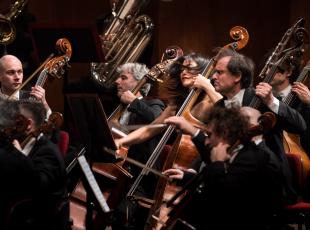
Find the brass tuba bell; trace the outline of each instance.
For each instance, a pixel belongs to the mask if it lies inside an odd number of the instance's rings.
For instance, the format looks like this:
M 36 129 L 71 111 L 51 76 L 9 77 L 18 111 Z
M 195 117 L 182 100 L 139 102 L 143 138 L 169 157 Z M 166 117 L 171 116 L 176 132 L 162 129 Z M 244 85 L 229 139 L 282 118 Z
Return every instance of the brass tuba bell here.
M 16 29 L 12 21 L 13 20 L 20 14 L 22 10 L 25 6 L 28 1 L 29 0 L 17 0 L 11 7 L 10 12 L 4 15 L 0 14 L 0 44 L 7 45 L 11 43 L 15 40 L 16 36 Z
M 120 65 L 129 62 L 135 62 L 139 57 L 150 40 L 153 27 L 152 20 L 146 15 L 138 15 L 142 7 L 146 6 L 149 0 L 124 0 L 116 12 L 112 10 L 113 19 L 107 27 L 101 37 L 102 43 L 102 49 L 104 56 L 104 63 L 91 63 L 90 72 L 91 70 L 91 76 L 94 81 L 105 88 L 111 88 L 117 76 L 116 68 Z

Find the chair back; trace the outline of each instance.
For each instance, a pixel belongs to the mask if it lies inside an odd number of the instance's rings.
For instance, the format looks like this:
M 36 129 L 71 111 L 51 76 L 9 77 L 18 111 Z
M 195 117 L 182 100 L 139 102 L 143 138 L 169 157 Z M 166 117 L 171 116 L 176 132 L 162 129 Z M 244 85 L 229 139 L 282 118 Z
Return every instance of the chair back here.
M 294 187 L 298 193 L 299 194 L 301 193 L 304 187 L 304 183 L 303 178 L 304 178 L 303 173 L 303 168 L 302 159 L 299 155 L 291 153 L 288 153 L 286 154 L 290 169 L 291 169 L 293 184 Z
M 64 158 L 66 155 L 68 150 L 69 144 L 69 136 L 68 132 L 61 130 L 60 129 L 60 134 L 58 144 L 59 149 L 63 156 Z

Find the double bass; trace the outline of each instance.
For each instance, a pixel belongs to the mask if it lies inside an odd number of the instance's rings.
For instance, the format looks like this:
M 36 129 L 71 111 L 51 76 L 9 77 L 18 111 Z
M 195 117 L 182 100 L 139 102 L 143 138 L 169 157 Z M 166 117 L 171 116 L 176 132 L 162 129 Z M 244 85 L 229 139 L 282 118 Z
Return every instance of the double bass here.
M 305 50 L 305 45 L 307 42 L 307 32 L 304 28 L 305 19 L 300 19 L 290 28 L 286 32 L 277 46 L 274 50 L 272 54 L 268 59 L 260 73 L 258 78 L 262 79 L 262 82 L 270 83 L 273 79 L 279 68 L 284 62 L 288 60 L 290 61 L 297 58 L 300 58 L 303 54 Z M 287 153 L 293 153 L 298 155 L 301 157 L 303 164 L 303 172 L 304 178 L 309 174 L 310 166 L 310 162 L 309 158 L 303 149 L 301 148 L 297 137 L 284 131 L 283 134 L 283 141 L 284 151 Z M 260 98 L 255 95 L 249 106 L 257 109 L 261 106 L 262 102 Z M 283 101 L 285 104 L 290 106 L 295 99 L 296 95 L 290 93 Z M 305 68 L 304 71 L 296 81 L 303 81 L 307 74 L 307 68 Z
M 187 153 L 187 158 L 190 152 L 189 162 L 191 161 L 199 154 L 190 139 L 189 135 L 183 135 L 179 133 L 174 141 L 172 148 L 163 166 L 162 170 L 165 170 L 180 162 L 181 153 Z M 167 187 L 167 180 L 160 178 L 157 183 L 154 198 L 153 204 L 151 206 L 148 217 L 147 222 L 145 226 L 145 230 L 151 230 L 158 224 L 156 219 L 160 219 L 161 211 L 160 206 L 161 206 L 164 194 Z M 200 89 L 192 88 L 176 115 L 177 116 L 183 116 L 189 121 L 200 128 L 204 125 L 197 119 L 190 113 L 197 100 L 199 96 L 202 92 Z M 235 42 L 233 42 L 225 46 L 224 48 L 230 48 L 236 50 L 243 48 L 247 44 L 249 37 L 248 33 L 245 28 L 238 26 L 231 28 L 230 35 Z M 171 135 L 175 129 L 175 127 L 170 125 L 167 129 L 162 138 L 157 146 L 146 164 L 147 166 L 152 167 L 152 165 L 156 160 L 162 151 L 164 146 L 167 142 Z M 216 56 L 211 59 L 201 74 L 208 79 L 211 75 L 217 60 Z M 139 176 L 136 181 L 140 182 L 139 181 L 143 175 L 147 174 L 147 170 L 143 170 Z M 132 188 L 131 190 L 128 195 L 132 195 L 133 193 Z M 137 187 L 136 182 L 134 187 Z M 187 165 L 183 165 L 184 167 Z
M 112 209 L 116 205 L 119 200 L 122 189 L 121 187 L 127 183 L 122 183 L 128 180 L 131 176 L 122 166 L 125 161 L 121 161 L 116 163 L 111 163 L 93 162 L 92 166 L 92 170 L 96 173 L 98 181 L 104 180 L 108 179 L 108 183 L 99 183 L 102 192 L 107 199 L 108 204 Z M 175 46 L 169 46 L 165 51 L 161 59 L 161 62 L 152 67 L 148 73 L 140 80 L 136 86 L 132 91 L 133 95 L 137 93 L 145 83 L 150 83 L 161 82 L 161 79 L 165 74 L 167 67 L 176 59 L 184 53 L 179 47 Z M 80 181 L 70 196 L 72 203 L 76 203 L 75 200 L 85 206 L 86 198 L 86 192 L 81 183 Z M 115 122 L 117 123 L 121 115 L 125 110 L 127 106 L 121 103 L 108 118 L 108 122 L 111 130 Z M 105 218 L 101 215 L 96 215 L 94 219 L 92 215 L 91 217 L 87 218 L 87 222 L 91 223 L 95 229 L 105 224 Z M 76 216 L 80 213 L 75 213 L 72 219 L 76 218 L 81 219 L 81 216 Z M 80 206 L 79 209 L 83 210 L 84 213 L 80 215 L 85 215 L 86 209 Z M 124 154 L 126 156 L 126 150 Z
M 49 76 L 60 78 L 61 78 L 65 71 L 65 67 L 68 67 L 68 62 L 70 61 L 72 53 L 72 48 L 70 43 L 68 39 L 64 38 L 61 38 L 57 40 L 56 45 L 56 49 L 59 54 L 58 56 L 54 57 L 54 54 L 51 54 L 34 73 L 15 90 L 9 97 L 9 99 L 12 99 L 15 94 L 20 90 L 41 70 L 41 71 L 35 84 L 35 85 L 39 86 L 44 87 L 45 84 Z M 34 99 L 33 95 L 30 98 Z
M 308 176 L 309 176 L 310 168 L 310 160 L 308 155 L 301 145 L 299 135 L 294 134 L 284 131 L 283 134 L 283 140 L 284 148 L 286 153 L 291 153 L 299 155 L 301 157 L 303 165 L 303 180 L 305 181 Z M 305 82 L 310 71 L 310 60 L 306 66 L 305 66 L 300 74 L 296 80 L 296 82 L 300 82 L 303 83 Z M 295 102 L 297 95 L 291 91 L 282 101 L 286 104 L 290 106 Z

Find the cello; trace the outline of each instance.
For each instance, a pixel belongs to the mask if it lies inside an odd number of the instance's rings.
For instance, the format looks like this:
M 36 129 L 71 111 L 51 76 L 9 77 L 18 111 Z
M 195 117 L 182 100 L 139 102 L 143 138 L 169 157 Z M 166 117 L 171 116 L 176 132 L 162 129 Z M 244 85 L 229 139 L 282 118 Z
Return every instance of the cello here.
M 163 166 L 162 171 L 172 167 L 173 164 L 177 164 L 180 160 L 181 152 L 186 153 L 192 152 L 189 161 L 191 161 L 199 154 L 190 139 L 189 135 L 183 135 L 179 133 L 174 141 L 172 148 Z M 160 219 L 161 210 L 160 208 L 166 188 L 167 181 L 161 178 L 157 182 L 154 198 L 153 204 L 150 209 L 146 225 L 145 226 L 145 230 L 149 230 L 155 228 L 158 222 L 154 219 Z M 182 105 L 176 114 L 176 116 L 183 116 L 196 126 L 201 127 L 204 125 L 198 120 L 191 114 L 191 110 L 195 104 L 199 96 L 202 92 L 200 89 L 192 88 Z M 237 50 L 242 48 L 248 43 L 249 36 L 245 28 L 238 26 L 231 28 L 230 35 L 235 42 L 233 42 L 225 46 L 224 48 L 229 48 Z M 175 127 L 170 125 L 167 129 L 159 143 L 150 157 L 146 165 L 151 168 L 152 166 L 157 159 L 162 150 L 175 128 Z M 211 59 L 205 68 L 202 72 L 202 75 L 207 78 L 211 75 L 216 62 L 216 56 Z M 134 193 L 134 189 L 141 180 L 143 175 L 147 174 L 147 170 L 143 170 L 139 176 L 130 190 L 127 195 L 131 195 Z M 187 165 L 183 165 L 184 168 Z

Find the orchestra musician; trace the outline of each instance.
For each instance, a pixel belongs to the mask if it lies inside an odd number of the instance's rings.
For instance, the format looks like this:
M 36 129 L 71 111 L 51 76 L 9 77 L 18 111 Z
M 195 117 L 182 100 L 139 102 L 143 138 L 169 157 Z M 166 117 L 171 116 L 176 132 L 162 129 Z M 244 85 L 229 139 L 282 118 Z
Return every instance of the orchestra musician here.
M 209 61 L 201 55 L 196 53 L 190 53 L 190 54 L 179 57 L 170 67 L 168 71 L 169 73 L 168 79 L 166 79 L 162 87 L 159 88 L 159 92 L 158 94 L 162 96 L 164 101 L 167 101 L 167 106 L 163 112 L 152 124 L 162 123 L 164 119 L 176 113 L 185 99 L 191 87 L 199 87 L 212 90 L 214 92 L 213 99 L 217 97 L 220 98 L 222 97 L 212 89 L 210 81 L 199 74 Z M 118 148 L 122 146 L 131 146 L 139 143 L 143 143 L 166 130 L 164 127 L 155 128 L 151 128 L 148 126 L 144 126 L 130 133 L 125 137 L 114 140 Z M 209 106 L 209 99 L 204 96 L 198 105 L 202 107 Z M 153 185 L 148 187 L 151 192 L 148 198 L 152 199 L 152 195 L 154 194 L 156 184 L 153 179 Z M 201 113 L 202 110 L 196 109 L 196 112 L 200 112 L 195 114 L 198 118 L 203 119 L 205 113 Z M 158 160 L 154 166 L 158 171 L 162 166 Z M 143 228 L 145 221 L 145 217 L 141 223 L 141 228 Z M 198 107 L 194 106 L 194 110 Z
M 168 71 L 170 73 L 168 77 L 159 89 L 159 95 L 163 97 L 162 99 L 167 102 L 167 106 L 160 116 L 155 119 L 153 123 L 161 123 L 165 118 L 175 114 L 178 108 L 183 102 L 189 91 L 189 88 L 192 87 L 195 80 L 194 77 L 196 77 L 201 70 L 206 66 L 207 60 L 202 56 L 195 53 L 191 53 L 180 57 L 170 67 Z M 126 137 L 120 138 L 115 140 L 116 145 L 119 149 L 122 146 L 133 146 L 141 143 L 141 145 L 152 138 L 163 132 L 166 128 L 148 128 L 148 126 L 144 126 L 130 133 Z M 152 184 L 148 183 L 148 187 L 149 191 L 148 198 L 152 199 L 155 190 L 156 182 L 152 179 Z M 141 224 L 140 228 L 142 229 L 145 223 L 145 219 L 140 216 L 139 219 L 141 219 Z M 161 166 L 159 162 L 155 162 L 155 168 L 159 169 Z M 148 160 L 146 157 L 144 160 Z M 198 76 L 202 78 L 202 76 Z
M 273 129 L 268 132 L 264 137 L 267 145 L 277 156 L 279 160 L 283 174 L 286 180 L 286 185 L 284 191 L 287 203 L 295 203 L 297 200 L 297 195 L 292 185 L 291 176 L 283 145 L 283 130 L 294 133 L 302 133 L 306 128 L 306 124 L 299 112 L 280 101 L 273 95 L 271 85 L 266 82 L 261 82 L 257 84 L 255 88 L 251 87 L 254 70 L 254 65 L 251 59 L 234 51 L 227 49 L 222 49 L 219 54 L 212 79 L 214 83 L 214 87 L 216 91 L 222 94 L 224 98 L 218 101 L 215 106 L 227 107 L 236 106 L 249 106 L 253 98 L 258 97 L 262 102 L 259 108 L 255 108 L 263 113 L 267 111 L 275 113 L 277 122 Z
M 193 175 L 191 174 L 196 174 L 204 164 L 201 158 L 199 157 L 193 161 L 188 169 L 173 168 L 165 170 L 164 174 L 168 174 L 171 179 L 183 180 L 182 184 L 186 183 Z M 181 120 L 184 118 L 167 118 L 164 123 L 173 123 L 175 126 L 177 121 L 178 128 L 180 125 L 180 129 L 187 132 L 191 137 L 192 139 L 195 138 L 198 140 L 205 138 L 205 134 L 200 132 L 200 130 L 191 125 L 184 121 Z M 258 120 L 262 114 L 257 110 L 251 107 L 245 106 L 240 108 L 240 113 L 247 117 L 249 119 L 249 123 L 252 127 L 254 126 L 258 126 L 259 124 Z M 251 139 L 254 143 L 264 150 L 270 153 L 271 160 L 274 164 L 279 166 L 275 155 L 266 144 L 262 134 L 258 134 L 260 135 L 253 136 Z M 204 148 L 204 143 L 199 145 L 199 141 L 194 142 L 198 145 L 198 148 L 201 152 Z M 182 126 L 178 123 L 185 123 Z M 173 121 L 176 119 L 181 119 L 179 120 Z M 200 138 L 197 138 L 199 134 Z
M 205 132 L 199 130 L 183 118 L 175 116 L 166 119 L 164 123 L 173 124 L 184 133 L 191 135 L 195 144 L 199 150 L 203 164 L 198 164 L 199 167 L 184 172 L 179 169 L 168 169 L 163 173 L 171 178 L 180 180 L 189 181 L 189 178 L 195 176 L 197 172 L 202 173 L 202 178 L 196 186 L 191 188 L 190 197 L 183 197 L 190 200 L 181 212 L 181 215 L 173 218 L 181 219 L 196 229 L 267 229 L 270 225 L 273 212 L 280 208 L 282 203 L 281 194 L 282 194 L 281 173 L 280 168 L 277 161 L 273 159 L 273 154 L 261 148 L 250 140 L 252 138 L 243 138 L 246 136 L 250 126 L 249 117 L 240 112 L 240 108 L 224 108 L 215 106 L 207 110 L 208 120 Z M 188 226 L 177 222 L 173 229 L 188 229 Z M 203 211 L 196 212 L 198 209 Z
M 21 152 L 28 160 L 32 166 L 34 177 L 33 193 L 31 199 L 30 206 L 13 219 L 11 229 L 49 229 L 53 230 L 60 229 L 70 229 L 69 216 L 69 208 L 67 200 L 66 183 L 66 175 L 64 161 L 62 156 L 57 146 L 50 141 L 46 136 L 41 133 L 37 136 L 33 136 L 27 143 L 23 143 L 22 139 L 16 139 L 12 142 L 15 148 Z M 24 137 L 32 136 L 37 129 L 44 123 L 46 111 L 42 103 L 34 100 L 24 99 L 26 100 L 11 101 L 7 101 L 7 107 L 17 106 L 17 114 L 22 114 L 26 117 L 28 122 Z
M 202 80 L 203 76 L 199 74 L 207 64 L 207 59 L 201 55 L 196 53 L 189 53 L 191 54 L 184 55 L 178 58 L 171 66 L 169 70 L 169 77 L 165 80 L 164 87 L 159 87 L 159 95 L 165 98 L 162 99 L 167 102 L 167 106 L 163 112 L 158 118 L 154 120 L 153 124 L 159 124 L 163 122 L 165 118 L 175 115 L 179 107 L 185 99 L 191 87 L 203 88 L 207 90 L 212 97 L 209 98 L 215 102 L 223 97 L 220 94 L 216 92 L 208 79 Z M 133 144 L 141 143 L 162 132 L 167 128 L 163 127 L 156 127 L 144 126 L 132 132 L 125 137 L 114 140 L 118 148 L 122 146 L 130 146 Z M 199 115 L 204 116 L 200 109 L 196 109 L 199 111 Z M 203 119 L 198 116 L 198 120 Z M 198 115 L 194 114 L 195 118 Z M 210 103 L 207 103 L 210 107 Z
M 149 92 L 151 85 L 147 83 L 143 85 L 136 95 L 132 93 L 132 91 L 138 83 L 150 70 L 143 64 L 137 63 L 126 63 L 116 68 L 119 75 L 115 82 L 117 89 L 117 94 L 120 99 L 121 103 L 127 106 L 126 110 L 121 116 L 118 122 L 122 126 L 132 124 L 147 124 L 151 122 L 163 111 L 165 106 L 163 102 L 158 99 L 147 99 L 145 98 Z
M 25 199 L 29 199 L 32 195 L 34 191 L 35 185 L 35 172 L 32 166 L 32 162 L 23 154 L 12 145 L 9 140 L 6 139 L 6 136 L 3 136 L 3 129 L 8 128 L 16 128 L 15 116 L 18 109 L 17 106 L 9 105 L 6 100 L 0 98 L 0 114 L 1 112 L 0 121 L 1 134 L 0 147 L 0 174 L 2 186 L 1 185 L 0 196 L 1 202 L 0 211 L 0 229 L 7 229 L 8 219 L 8 214 L 12 205 L 17 201 Z
M 299 74 L 300 70 L 298 61 L 293 61 L 286 59 L 283 63 L 277 70 L 273 79 L 270 83 L 272 87 L 274 94 L 279 98 L 284 99 L 288 96 L 291 91 L 296 94 L 298 99 L 294 101 L 290 106 L 296 109 L 303 117 L 306 122 L 307 126 L 306 130 L 300 134 L 300 138 L 301 144 L 306 153 L 310 156 L 310 147 L 308 143 L 310 136 L 310 132 L 309 128 L 310 124 L 310 90 L 306 85 L 301 82 L 295 82 Z
M 129 125 L 134 125 L 149 124 L 161 114 L 165 107 L 165 103 L 160 100 L 155 98 L 146 98 L 152 86 L 148 83 L 144 84 L 135 95 L 132 91 L 142 79 L 149 71 L 146 65 L 138 63 L 125 63 L 117 68 L 118 77 L 115 81 L 118 96 L 122 104 L 126 106 L 126 110 L 121 114 L 117 122 L 119 128 Z M 114 212 L 115 215 L 114 228 L 120 228 L 125 226 L 130 227 L 134 227 L 139 229 L 144 222 L 143 216 L 145 212 L 143 207 L 141 207 L 133 200 L 128 200 L 125 196 L 118 205 Z M 145 163 L 159 141 L 159 136 L 157 136 L 139 145 L 139 144 L 130 146 L 127 155 L 137 161 Z M 151 189 L 154 182 L 151 176 L 144 181 L 144 184 L 139 189 L 140 196 L 146 196 L 154 190 Z M 140 169 L 125 163 L 124 166 L 134 178 L 139 174 Z M 128 191 L 118 191 L 118 193 L 126 192 Z M 128 186 L 130 186 L 130 182 L 128 182 Z M 122 131 L 129 132 L 124 130 Z
M 23 67 L 21 61 L 15 56 L 7 54 L 0 58 L 0 76 L 1 90 L 0 95 L 6 98 L 13 94 L 15 90 L 19 88 L 23 81 Z M 40 86 L 33 86 L 29 92 L 22 90 L 16 92 L 14 96 L 15 99 L 27 99 L 30 95 L 35 97 L 37 100 L 41 101 L 49 115 L 52 112 L 46 100 L 45 95 L 45 89 Z

